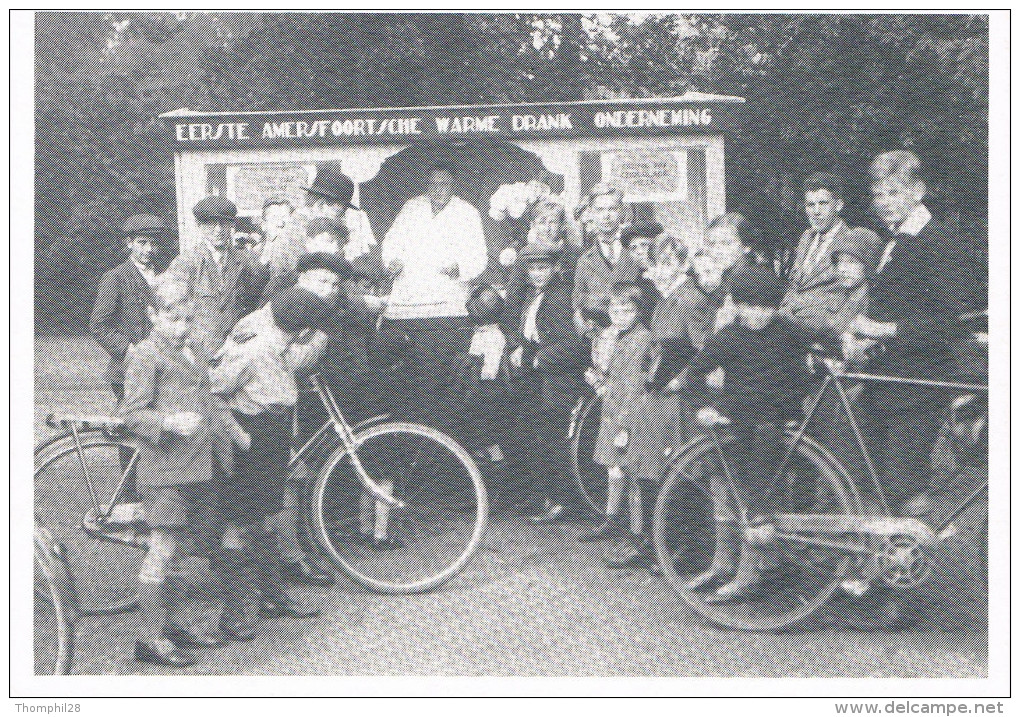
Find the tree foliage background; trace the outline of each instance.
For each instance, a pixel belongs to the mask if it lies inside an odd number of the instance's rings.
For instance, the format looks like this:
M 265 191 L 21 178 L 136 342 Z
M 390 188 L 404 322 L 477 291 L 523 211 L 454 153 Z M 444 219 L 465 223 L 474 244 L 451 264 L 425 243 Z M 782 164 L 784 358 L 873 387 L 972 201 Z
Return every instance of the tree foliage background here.
M 762 230 L 762 243 L 769 246 L 795 239 L 801 228 L 799 183 L 807 173 L 825 168 L 842 171 L 855 189 L 850 208 L 853 220 L 866 223 L 866 168 L 875 152 L 900 147 L 916 148 L 930 165 L 934 207 L 961 227 L 962 238 L 986 265 L 988 118 L 988 19 L 979 15 L 745 15 L 387 14 L 119 13 L 41 12 L 36 21 L 36 327 L 44 331 L 83 331 L 99 275 L 124 257 L 116 228 L 126 215 L 147 210 L 175 220 L 173 158 L 157 114 L 183 107 L 199 110 L 268 110 L 488 103 L 668 96 L 691 90 L 746 96 L 744 119 L 728 142 L 728 204 L 746 211 Z

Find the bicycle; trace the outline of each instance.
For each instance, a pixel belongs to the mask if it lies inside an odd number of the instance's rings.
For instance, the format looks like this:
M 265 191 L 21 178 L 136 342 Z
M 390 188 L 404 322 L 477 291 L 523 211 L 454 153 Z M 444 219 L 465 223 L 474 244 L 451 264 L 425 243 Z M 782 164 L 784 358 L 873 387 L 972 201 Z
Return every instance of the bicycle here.
M 74 591 L 62 546 L 54 540 L 51 534 L 36 518 L 34 525 L 33 547 L 34 559 L 34 621 L 33 630 L 35 675 L 64 675 L 69 673 L 73 661 L 74 645 Z
M 316 476 L 302 508 L 302 519 L 318 550 L 351 579 L 369 589 L 384 593 L 420 593 L 436 588 L 462 572 L 479 546 L 488 521 L 488 502 L 480 471 L 468 452 L 448 436 L 430 427 L 376 417 L 350 427 L 330 389 L 313 376 L 311 380 L 330 417 L 292 457 L 287 471 Z M 126 495 L 137 458 L 137 443 L 126 433 L 120 418 L 101 416 L 49 416 L 46 424 L 65 431 L 35 449 L 36 509 L 64 546 L 70 563 L 77 571 L 74 578 L 82 615 L 113 614 L 137 607 L 136 577 L 147 543 L 141 506 Z M 367 495 L 377 514 L 384 514 L 394 549 L 382 551 L 363 541 L 358 504 Z
M 608 469 L 594 462 L 593 457 L 599 434 L 601 418 L 601 397 L 593 392 L 589 392 L 580 398 L 572 412 L 567 436 L 571 446 L 572 475 L 579 492 L 585 503 L 595 514 L 604 516 L 608 483 Z
M 812 616 L 839 590 L 862 596 L 876 580 L 898 590 L 918 588 L 931 573 L 930 550 L 954 535 L 953 521 L 975 504 L 988 488 L 988 476 L 967 487 L 960 475 L 954 476 L 958 504 L 931 524 L 919 518 L 893 516 L 853 411 L 845 382 L 884 382 L 980 394 L 989 391 L 985 385 L 843 372 L 830 362 L 824 362 L 827 374 L 801 422 L 785 430 L 786 450 L 777 472 L 786 488 L 786 504 L 795 510 L 768 516 L 764 525 L 749 526 L 748 505 L 726 459 L 727 447 L 734 439 L 720 432 L 724 420 L 678 450 L 658 496 L 653 519 L 653 542 L 664 577 L 690 607 L 709 621 L 727 628 L 754 631 L 783 630 Z M 707 602 L 708 593 L 687 589 L 690 578 L 706 570 L 715 550 L 715 522 L 709 480 L 713 475 L 723 480 L 735 506 L 742 539 L 768 550 L 775 564 L 754 599 L 718 604 Z M 829 390 L 834 390 L 863 458 L 867 481 L 861 486 L 842 461 L 806 431 Z M 976 542 L 987 544 L 987 522 L 983 523 L 984 537 L 979 534 Z

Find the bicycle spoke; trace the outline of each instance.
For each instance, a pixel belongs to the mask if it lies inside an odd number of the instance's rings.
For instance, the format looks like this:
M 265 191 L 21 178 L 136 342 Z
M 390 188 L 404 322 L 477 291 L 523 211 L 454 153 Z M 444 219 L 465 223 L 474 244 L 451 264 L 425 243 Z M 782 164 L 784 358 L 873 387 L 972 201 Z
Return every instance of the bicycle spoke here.
M 346 460 L 336 464 L 330 475 L 319 478 L 314 491 L 316 504 L 321 506 L 322 516 L 312 516 L 326 527 L 325 553 L 351 577 L 373 589 L 395 592 L 416 592 L 448 579 L 464 564 L 479 541 L 485 518 L 478 494 L 482 487 L 477 469 L 436 437 L 438 433 L 420 426 L 405 431 L 406 424 L 386 424 L 366 429 L 359 438 L 358 457 L 366 472 L 382 490 L 389 491 L 400 506 L 390 506 L 379 500 L 364 501 L 362 488 Z M 377 545 L 331 537 L 333 522 L 345 518 L 358 525 L 360 531 L 388 537 L 388 543 Z

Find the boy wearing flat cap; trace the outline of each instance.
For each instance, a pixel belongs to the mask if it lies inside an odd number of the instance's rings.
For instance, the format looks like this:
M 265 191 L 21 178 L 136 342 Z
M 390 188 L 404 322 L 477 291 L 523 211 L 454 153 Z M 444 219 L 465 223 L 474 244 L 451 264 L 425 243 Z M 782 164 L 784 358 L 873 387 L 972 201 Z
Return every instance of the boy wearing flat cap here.
M 273 534 L 278 515 L 285 510 L 285 485 L 291 445 L 291 416 L 299 394 L 294 373 L 315 363 L 327 340 L 321 329 L 339 283 L 334 256 L 313 253 L 299 260 L 300 277 L 296 286 L 278 291 L 267 305 L 239 321 L 215 359 L 211 376 L 213 393 L 223 397 L 252 441 L 246 454 L 239 456 L 233 477 L 220 487 L 220 497 L 225 525 L 224 548 L 239 551 L 249 568 L 238 571 L 235 609 L 238 614 L 249 615 L 252 602 L 262 601 L 263 613 L 275 616 L 308 617 L 318 613 L 295 602 L 284 589 L 279 554 Z M 222 626 L 229 634 L 230 624 Z
M 197 203 L 192 209 L 198 225 L 198 242 L 191 248 L 182 252 L 167 269 L 168 275 L 188 288 L 195 310 L 194 337 L 211 356 L 221 347 L 228 334 L 240 317 L 260 306 L 260 299 L 271 272 L 250 252 L 239 250 L 234 246 L 233 230 L 238 208 L 230 201 L 220 196 L 209 196 Z
M 105 273 L 101 280 L 90 319 L 90 330 L 93 337 L 111 355 L 105 375 L 118 402 L 123 398 L 124 362 L 128 350 L 146 338 L 152 329 L 147 310 L 153 305 L 152 287 L 156 279 L 154 260 L 159 241 L 169 234 L 168 226 L 161 218 L 152 215 L 142 214 L 129 217 L 122 225 L 122 232 L 129 254 L 126 261 Z
M 351 272 L 350 264 L 340 257 L 333 254 L 317 252 L 304 255 L 297 262 L 296 268 L 283 277 L 287 283 L 272 293 L 270 302 L 262 309 L 241 320 L 231 336 L 240 340 L 269 321 L 266 311 L 281 310 L 283 297 L 298 288 L 310 293 L 323 301 L 315 335 L 316 347 L 307 353 L 303 352 L 300 363 L 291 362 L 292 373 L 304 373 L 328 351 L 327 335 L 333 332 L 339 283 L 349 279 Z M 332 576 L 309 561 L 298 540 L 297 515 L 299 491 L 294 481 L 288 480 L 284 483 L 283 504 L 266 519 L 265 527 L 276 534 L 282 574 L 287 580 L 316 585 L 331 585 L 334 581 Z M 309 422 L 304 415 L 312 404 L 322 410 L 321 403 L 316 399 L 305 401 L 307 395 L 299 391 L 297 396 L 298 414 L 302 424 Z M 297 351 L 296 345 L 291 345 L 290 353 Z M 315 424 L 321 427 L 324 417 Z
M 804 329 L 776 315 L 783 292 L 781 283 L 770 265 L 750 265 L 733 276 L 731 290 L 736 320 L 708 338 L 703 349 L 690 363 L 689 378 L 696 405 L 705 406 L 698 413 L 698 422 L 707 427 L 716 426 L 725 416 L 736 439 L 728 454 L 737 482 L 746 496 L 751 519 L 764 521 L 780 508 L 781 488 L 774 473 L 783 456 L 783 434 L 785 422 L 795 416 L 809 385 L 805 357 L 812 339 Z M 725 583 L 706 599 L 710 602 L 721 603 L 746 599 L 763 579 L 766 566 L 765 555 L 760 548 L 742 542 L 735 504 L 722 477 L 711 477 L 716 527 L 716 552 L 710 569 L 688 582 L 688 590 L 704 590 Z M 706 386 L 706 377 L 721 368 L 725 373 L 722 395 L 712 394 Z

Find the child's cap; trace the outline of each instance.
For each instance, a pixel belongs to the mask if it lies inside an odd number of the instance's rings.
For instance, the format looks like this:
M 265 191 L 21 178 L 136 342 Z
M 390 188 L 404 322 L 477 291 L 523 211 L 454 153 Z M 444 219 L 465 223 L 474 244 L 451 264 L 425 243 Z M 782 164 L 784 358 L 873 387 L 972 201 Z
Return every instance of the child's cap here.
M 473 322 L 478 325 L 483 325 L 495 323 L 500 319 L 505 308 L 505 302 L 503 298 L 495 288 L 487 284 L 483 284 L 476 287 L 471 293 L 466 305 L 467 310 Z
M 879 260 L 881 240 L 874 233 L 862 228 L 855 228 L 834 240 L 831 247 L 831 257 L 834 265 L 840 253 L 855 258 L 865 266 L 866 275 L 871 276 L 875 274 Z
M 519 252 L 519 259 L 526 264 L 534 262 L 556 262 L 560 256 L 560 250 L 540 246 L 533 244 L 528 244 Z
M 733 276 L 730 290 L 733 301 L 753 306 L 768 307 L 778 307 L 784 294 L 784 288 L 782 283 L 771 266 L 767 264 L 757 264 L 748 266 Z
M 353 271 L 350 263 L 340 256 L 324 252 L 314 252 L 303 255 L 298 259 L 295 270 L 299 274 L 318 269 L 328 270 L 336 274 L 340 280 L 346 280 L 352 277 Z
M 664 230 L 663 226 L 659 223 L 654 221 L 639 221 L 626 226 L 621 230 L 620 237 L 620 241 L 624 246 L 628 246 L 633 238 L 640 237 L 653 239 L 660 235 Z
M 387 273 L 378 259 L 366 254 L 354 258 L 350 263 L 352 278 L 357 279 L 361 278 L 366 279 L 373 283 L 379 283 L 387 277 Z
M 298 333 L 310 327 L 321 327 L 329 310 L 329 306 L 326 301 L 306 289 L 295 286 L 280 291 L 273 295 L 270 305 L 274 321 L 279 328 L 288 333 Z

